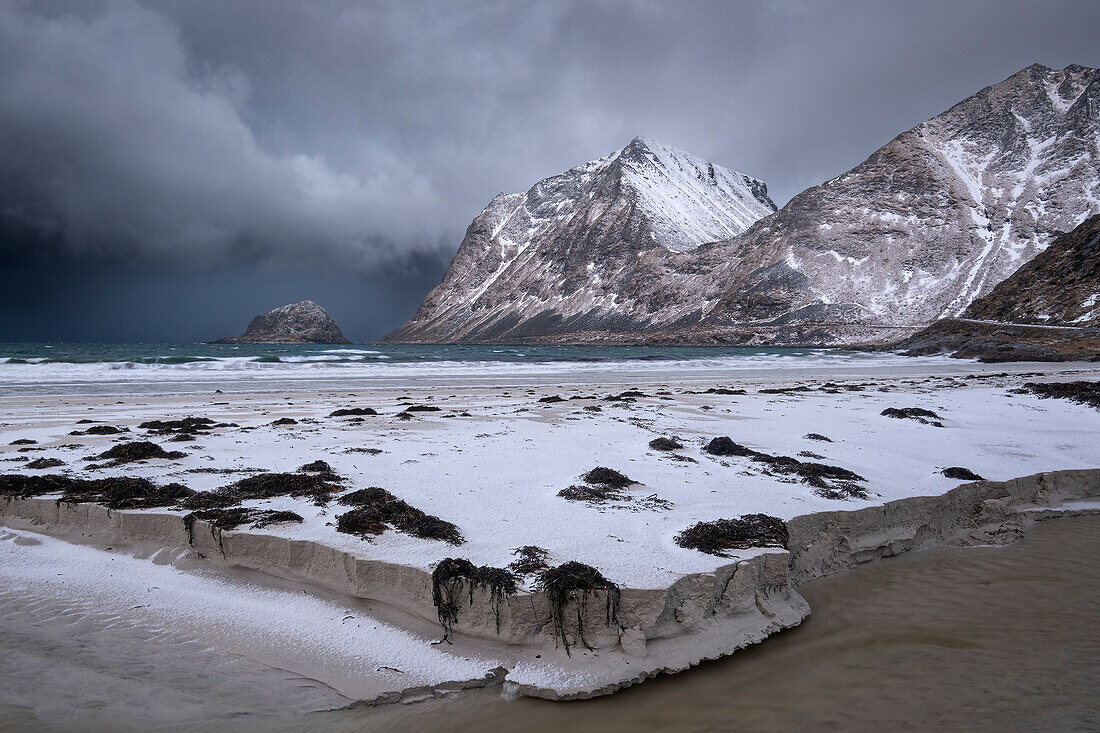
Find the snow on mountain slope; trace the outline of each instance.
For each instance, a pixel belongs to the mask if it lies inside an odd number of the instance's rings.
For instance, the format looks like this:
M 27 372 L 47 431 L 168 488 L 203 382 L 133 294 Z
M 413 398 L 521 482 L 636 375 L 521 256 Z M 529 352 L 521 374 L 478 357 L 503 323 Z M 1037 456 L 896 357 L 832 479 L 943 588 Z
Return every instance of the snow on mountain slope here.
M 762 182 L 684 152 L 637 137 L 622 150 L 541 181 L 523 194 L 498 194 L 473 222 L 441 284 L 427 296 L 413 320 L 389 337 L 394 340 L 453 341 L 502 340 L 537 334 L 571 318 L 614 329 L 636 321 L 623 318 L 623 299 L 630 299 L 621 284 L 642 263 L 693 250 L 703 243 L 735 236 L 776 208 Z
M 940 317 L 957 314 L 1048 246 L 1054 237 L 1100 211 L 1100 71 L 1075 65 L 1057 71 L 1035 64 L 893 139 L 852 170 L 800 194 L 776 213 L 763 184 L 685 153 L 639 138 L 618 153 L 541 181 L 525 194 L 499 195 L 472 224 L 442 283 L 430 293 L 412 320 L 386 338 L 397 341 L 772 343 L 831 344 L 894 340 Z
M 798 195 L 781 210 L 740 237 L 716 246 L 720 257 L 742 261 L 712 319 L 713 324 L 744 324 L 756 320 L 744 308 L 750 289 L 762 286 L 750 277 L 756 269 L 781 264 L 786 280 L 801 279 L 803 283 L 761 318 L 788 324 L 817 324 L 833 335 L 827 341 L 843 343 L 858 323 L 869 329 L 876 326 L 912 327 L 961 313 L 967 306 L 1044 249 L 1059 232 L 1069 230 L 1100 209 L 1100 71 L 1074 65 L 1058 71 L 1035 65 L 983 90 L 940 115 L 896 137 L 853 170 Z
M 1072 231 L 1055 239 L 1049 247 L 984 296 L 970 305 L 963 315 L 967 318 L 994 322 L 1059 326 L 1100 327 L 1100 214 L 1087 220 Z
M 763 183 L 685 152 L 659 144 L 644 138 L 637 138 L 632 144 L 618 154 L 623 184 L 637 193 L 637 204 L 646 214 L 652 227 L 651 238 L 667 249 L 678 252 L 688 251 L 704 243 L 737 236 L 758 220 L 776 210 Z

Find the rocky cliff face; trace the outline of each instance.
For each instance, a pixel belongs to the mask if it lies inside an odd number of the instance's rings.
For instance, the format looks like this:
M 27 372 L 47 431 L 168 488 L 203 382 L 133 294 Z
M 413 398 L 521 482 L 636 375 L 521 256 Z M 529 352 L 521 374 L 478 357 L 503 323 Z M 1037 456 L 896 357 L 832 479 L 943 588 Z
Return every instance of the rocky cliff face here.
M 344 336 L 336 324 L 322 307 L 308 300 L 277 308 L 255 317 L 249 324 L 244 334 L 238 337 L 228 337 L 220 339 L 215 343 L 279 343 L 302 344 L 344 344 L 351 343 Z
M 773 215 L 762 184 L 679 152 L 637 139 L 619 153 L 542 182 L 525 194 L 498 196 L 472 224 L 443 282 L 428 297 L 412 320 L 388 338 L 401 341 L 474 341 L 756 343 L 836 344 L 889 341 L 942 317 L 961 314 L 969 304 L 1046 248 L 1055 235 L 1100 211 L 1100 71 L 1075 65 L 1056 71 L 1035 64 L 895 138 L 851 171 L 802 193 Z M 723 234 L 720 229 L 748 226 L 747 231 Z

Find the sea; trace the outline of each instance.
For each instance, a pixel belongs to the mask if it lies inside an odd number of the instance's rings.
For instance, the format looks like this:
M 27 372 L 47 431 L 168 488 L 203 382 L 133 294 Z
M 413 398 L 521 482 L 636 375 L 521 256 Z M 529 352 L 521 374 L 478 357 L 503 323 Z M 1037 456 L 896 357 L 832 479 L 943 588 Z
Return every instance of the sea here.
M 746 376 L 765 376 L 781 371 L 789 376 L 798 370 L 895 367 L 901 369 L 931 362 L 942 363 L 946 357 L 905 357 L 894 354 L 835 349 L 721 347 L 494 345 L 306 345 L 99 343 L 4 343 L 0 345 L 0 395 L 151 392 L 192 393 L 209 391 L 212 385 L 225 391 L 278 390 L 288 388 L 336 388 L 358 383 L 392 386 L 415 380 L 441 383 L 494 381 L 505 377 L 548 381 L 577 382 L 614 375 L 619 381 L 663 375 L 670 379 L 707 377 L 731 372 Z

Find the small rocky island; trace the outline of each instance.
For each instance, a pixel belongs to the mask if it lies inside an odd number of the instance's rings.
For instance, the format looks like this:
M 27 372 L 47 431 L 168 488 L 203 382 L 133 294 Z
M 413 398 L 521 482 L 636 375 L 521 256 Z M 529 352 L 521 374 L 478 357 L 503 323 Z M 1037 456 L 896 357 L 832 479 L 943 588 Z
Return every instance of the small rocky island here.
M 242 335 L 238 337 L 225 337 L 213 342 L 222 344 L 273 343 L 298 344 L 347 344 L 351 343 L 344 335 L 325 309 L 312 301 L 306 300 L 277 308 L 253 318 Z

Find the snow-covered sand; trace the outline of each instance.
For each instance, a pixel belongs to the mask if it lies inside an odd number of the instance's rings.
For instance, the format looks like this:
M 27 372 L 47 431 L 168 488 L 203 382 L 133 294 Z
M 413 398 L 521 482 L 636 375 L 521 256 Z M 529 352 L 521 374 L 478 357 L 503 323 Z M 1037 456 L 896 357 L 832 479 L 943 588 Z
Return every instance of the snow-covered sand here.
M 5 605 L 14 608 L 13 596 L 32 600 L 39 605 L 64 601 L 68 615 L 79 618 L 96 615 L 143 627 L 153 637 L 164 635 L 188 635 L 223 654 L 242 655 L 270 668 L 289 669 L 306 678 L 323 682 L 350 701 L 372 699 L 394 689 L 438 686 L 452 681 L 478 683 L 498 665 L 490 659 L 470 660 L 442 652 L 404 630 L 397 629 L 355 609 L 295 591 L 265 587 L 204 569 L 179 570 L 170 563 L 179 558 L 160 554 L 144 559 L 79 545 L 32 532 L 0 529 L 0 577 Z
M 246 504 L 301 513 L 304 523 L 249 531 L 325 545 L 354 557 L 428 570 L 445 557 L 463 557 L 478 565 L 507 566 L 520 545 L 545 547 L 551 566 L 574 560 L 593 566 L 623 588 L 664 592 L 686 576 L 709 574 L 761 556 L 762 549 L 736 551 L 724 559 L 677 546 L 674 536 L 695 522 L 762 512 L 785 519 L 807 514 L 874 506 L 907 497 L 943 494 L 960 484 L 938 472 L 959 465 L 996 482 L 1046 471 L 1100 468 L 1100 412 L 1090 407 L 1013 391 L 1027 380 L 1097 379 L 1100 369 L 1089 365 L 984 365 L 929 360 L 908 362 L 905 370 L 867 363 L 861 371 L 832 364 L 795 372 L 712 371 L 680 378 L 665 369 L 631 374 L 629 383 L 614 371 L 583 381 L 529 373 L 519 378 L 456 375 L 446 388 L 433 378 L 407 380 L 402 386 L 362 381 L 337 391 L 294 379 L 280 392 L 249 392 L 244 378 L 211 385 L 206 395 L 173 394 L 171 381 L 157 395 L 146 382 L 131 395 L 10 396 L 2 398 L 5 472 L 29 473 L 16 458 L 58 457 L 67 465 L 37 473 L 75 471 L 88 476 L 125 475 L 180 482 L 199 490 L 218 488 L 250 474 L 194 472 L 210 469 L 289 471 L 321 458 L 347 479 L 346 490 L 381 486 L 411 505 L 457 525 L 466 541 L 459 547 L 389 531 L 368 541 L 334 531 L 335 516 L 346 508 L 284 497 Z M 287 636 L 303 648 L 317 648 L 320 670 L 329 658 L 379 667 L 413 665 L 416 685 L 376 685 L 375 672 L 367 688 L 391 692 L 443 680 L 477 680 L 498 664 L 489 647 L 477 647 L 478 661 L 454 660 L 453 650 L 433 651 L 428 635 L 412 636 L 378 621 L 369 634 L 361 627 L 343 638 L 340 609 L 329 605 L 307 613 L 252 588 L 241 587 L 237 613 L 270 620 L 276 630 L 282 618 L 308 616 L 324 619 L 306 640 Z M 705 443 L 720 435 L 766 454 L 794 456 L 848 469 L 863 477 L 867 499 L 828 499 L 807 483 L 772 473 L 747 457 L 714 457 L 702 451 Z M 641 484 L 629 488 L 628 498 L 599 505 L 564 500 L 557 494 L 595 466 L 613 467 Z M 83 458 L 139 436 L 188 455 L 84 472 Z M 180 418 L 190 414 L 238 424 L 188 442 L 169 443 L 136 427 L 145 420 Z M 24 548 L 7 542 L 1 570 L 31 574 L 44 547 L 58 554 L 57 544 Z M 188 577 L 197 587 L 185 609 L 200 620 L 205 598 L 228 595 L 225 585 L 214 595 L 210 579 Z M 888 408 L 920 407 L 939 414 L 943 427 L 880 415 Z M 69 436 L 83 417 L 131 430 L 120 436 Z M 558 675 L 529 659 L 514 671 L 537 681 Z M 357 419 L 327 417 L 334 409 L 371 406 L 380 414 Z M 650 439 L 676 436 L 684 446 L 674 454 L 648 449 Z M 354 660 L 328 654 L 344 644 L 361 650 Z M 116 556 L 113 561 L 153 571 L 148 561 Z M 20 438 L 38 441 L 27 453 L 7 444 Z M 405 412 L 408 405 L 438 406 L 439 411 Z M 745 391 L 744 395 L 706 392 L 713 388 Z M 503 661 L 514 665 L 517 655 L 505 651 Z M 272 426 L 285 416 L 298 424 Z M 334 676 L 354 678 L 351 666 Z M 94 567 L 93 554 L 78 560 Z M 743 643 L 763 637 L 757 629 Z

